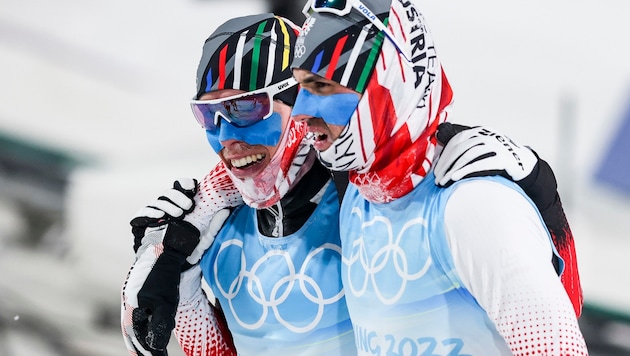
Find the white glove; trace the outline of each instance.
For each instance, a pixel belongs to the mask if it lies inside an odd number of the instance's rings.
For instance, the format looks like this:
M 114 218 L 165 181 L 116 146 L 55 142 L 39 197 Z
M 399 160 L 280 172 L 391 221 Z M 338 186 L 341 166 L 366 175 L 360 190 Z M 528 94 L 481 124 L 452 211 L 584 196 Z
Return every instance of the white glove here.
M 190 178 L 182 178 L 175 181 L 172 188 L 167 190 L 160 195 L 156 200 L 139 210 L 130 222 L 134 239 L 134 252 L 142 245 L 142 240 L 146 232 L 147 228 L 152 228 L 164 225 L 173 219 L 181 219 L 186 214 L 192 212 L 195 206 L 194 197 L 197 191 L 197 180 Z
M 169 216 L 177 218 L 182 216 L 184 213 L 192 211 L 194 204 L 193 199 L 185 193 L 196 191 L 197 184 L 197 180 L 192 178 L 180 178 L 174 182 L 174 187 L 164 192 L 157 200 L 140 210 L 136 215 L 136 217 L 146 217 L 152 219 L 160 219 Z
M 488 128 L 481 127 L 467 128 L 453 136 L 445 139 L 438 134 L 440 141 L 446 144 L 434 168 L 435 179 L 436 184 L 442 186 L 448 186 L 454 182 L 464 178 L 479 176 L 500 175 L 517 182 L 525 178 L 533 171 L 538 159 L 532 150 L 525 146 L 518 145 L 507 137 Z M 443 124 L 437 129 L 446 131 L 455 125 Z
M 229 215 L 229 210 L 223 209 L 216 213 L 222 215 L 217 218 L 212 211 L 205 209 L 195 209 L 197 203 L 206 199 L 201 192 L 197 192 L 198 188 L 197 180 L 192 178 L 180 178 L 173 183 L 173 188 L 166 190 L 153 202 L 139 210 L 130 222 L 135 239 L 134 244 L 134 249 L 137 253 L 139 247 L 144 244 L 143 240 L 146 233 L 155 230 L 154 228 L 164 225 L 175 220 L 187 221 L 200 232 L 200 240 L 192 253 L 187 258 L 187 262 L 193 265 L 199 261 L 203 253 L 211 244 L 222 225 Z M 207 229 L 213 230 L 213 233 L 207 233 Z

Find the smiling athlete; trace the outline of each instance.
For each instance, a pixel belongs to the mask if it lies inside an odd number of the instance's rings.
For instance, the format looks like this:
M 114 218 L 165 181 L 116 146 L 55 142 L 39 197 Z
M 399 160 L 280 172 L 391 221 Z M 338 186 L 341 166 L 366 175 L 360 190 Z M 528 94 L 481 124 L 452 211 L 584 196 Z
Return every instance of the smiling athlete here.
M 577 320 L 582 299 L 575 299 L 575 310 L 559 276 L 565 268 L 537 207 L 517 185 L 500 177 L 478 177 L 455 182 L 444 188 L 435 184 L 457 180 L 457 175 L 446 174 L 437 179 L 434 170 L 439 161 L 438 128 L 448 117 L 453 94 L 439 61 L 431 35 L 414 1 L 340 0 L 315 0 L 310 3 L 310 15 L 297 42 L 294 75 L 301 86 L 292 114 L 295 120 L 308 125 L 321 162 L 329 169 L 349 172 L 350 185 L 345 194 L 340 214 L 342 253 L 342 278 L 360 355 L 374 355 L 383 353 L 406 354 L 527 355 L 586 355 L 587 351 Z M 530 150 L 511 143 L 504 147 L 505 137 L 488 130 L 473 129 L 452 138 L 463 143 L 466 137 L 499 142 L 499 152 L 518 147 L 518 154 L 510 154 L 515 168 L 506 171 L 513 180 L 524 180 L 539 160 Z M 458 158 L 450 157 L 448 161 L 458 163 Z

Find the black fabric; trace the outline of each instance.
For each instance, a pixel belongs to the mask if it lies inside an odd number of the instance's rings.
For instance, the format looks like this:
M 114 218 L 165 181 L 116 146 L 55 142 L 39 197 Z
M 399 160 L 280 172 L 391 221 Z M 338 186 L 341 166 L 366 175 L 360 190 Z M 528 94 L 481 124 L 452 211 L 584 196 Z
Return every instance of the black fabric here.
M 168 222 L 163 218 L 158 219 L 145 216 L 140 216 L 132 219 L 130 222 L 132 233 L 134 236 L 134 243 L 133 248 L 136 253 L 142 244 L 142 240 L 148 227 L 155 227 L 162 226 Z
M 301 228 L 311 215 L 317 206 L 317 204 L 310 201 L 313 196 L 315 196 L 330 179 L 330 173 L 317 160 L 308 172 L 301 179 L 280 201 L 283 214 L 282 218 L 283 230 L 283 237 L 294 233 Z M 278 210 L 276 205 L 268 208 L 257 210 L 258 224 L 259 231 L 264 235 L 270 237 L 278 237 L 273 234 L 276 223 L 276 215 L 278 215 Z
M 163 252 L 159 257 L 137 295 L 138 301 L 138 307 L 132 312 L 132 323 L 135 336 L 144 348 L 152 351 L 152 355 L 167 355 L 166 348 L 169 342 L 171 333 L 175 325 L 175 319 L 179 298 L 179 285 L 182 266 L 185 262 L 186 255 L 166 245 Z
M 300 25 L 305 21 L 305 16 L 302 12 L 303 6 L 303 2 L 294 0 L 266 0 L 269 12 L 273 13 L 279 16 L 282 16 L 287 18 L 296 24 Z
M 438 130 L 436 136 L 439 143 L 444 146 L 448 143 L 453 136 L 462 131 L 473 128 L 472 127 L 458 124 L 453 124 L 449 122 L 445 122 L 438 126 Z
M 132 224 L 132 233 L 134 237 L 133 247 L 134 253 L 138 253 L 137 252 L 140 247 L 142 243 L 142 239 L 146 230 L 147 226 L 144 224 L 140 225 L 142 226 L 133 226 Z
M 184 220 L 174 220 L 169 222 L 168 228 L 163 241 L 163 245 L 171 247 L 176 251 L 182 253 L 185 257 L 190 255 L 198 245 L 200 240 L 200 233 L 198 229 L 189 222 Z
M 338 194 L 339 200 L 339 204 L 341 204 L 349 183 L 349 171 L 342 171 L 338 172 L 333 170 L 331 173 L 333 178 L 333 182 L 335 183 Z
M 538 160 L 532 172 L 522 180 L 517 183 L 532 200 L 537 207 L 552 237 L 553 242 L 559 252 L 566 246 L 573 243 L 568 223 L 557 189 L 557 182 L 554 174 L 551 168 L 547 162 L 543 160 L 534 152 Z M 558 258 L 553 254 L 552 262 L 557 273 L 561 273 Z
M 526 177 L 517 183 L 534 202 L 540 211 L 542 213 L 557 204 L 559 200 L 559 196 L 557 192 L 557 182 L 553 171 L 547 162 L 543 160 L 534 152 L 538 160 L 532 172 Z

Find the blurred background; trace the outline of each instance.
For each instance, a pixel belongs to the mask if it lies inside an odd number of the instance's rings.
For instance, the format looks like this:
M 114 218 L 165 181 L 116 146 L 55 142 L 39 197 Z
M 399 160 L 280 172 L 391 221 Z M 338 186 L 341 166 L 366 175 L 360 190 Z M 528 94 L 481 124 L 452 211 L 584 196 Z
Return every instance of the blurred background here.
M 129 219 L 179 177 L 202 177 L 217 161 L 191 114 L 188 103 L 195 90 L 196 68 L 205 39 L 219 24 L 232 17 L 274 10 L 300 23 L 303 0 L 180 0 L 174 1 L 0 0 L 0 356 L 45 355 L 126 355 L 118 322 L 120 288 L 133 258 Z M 592 355 L 630 355 L 630 271 L 628 264 L 630 249 L 630 44 L 629 2 L 622 0 L 501 1 L 497 0 L 418 0 L 435 38 L 438 51 L 455 93 L 453 122 L 490 126 L 533 148 L 555 168 L 565 208 L 575 236 L 586 304 L 581 323 Z M 169 354 L 183 355 L 174 344 Z

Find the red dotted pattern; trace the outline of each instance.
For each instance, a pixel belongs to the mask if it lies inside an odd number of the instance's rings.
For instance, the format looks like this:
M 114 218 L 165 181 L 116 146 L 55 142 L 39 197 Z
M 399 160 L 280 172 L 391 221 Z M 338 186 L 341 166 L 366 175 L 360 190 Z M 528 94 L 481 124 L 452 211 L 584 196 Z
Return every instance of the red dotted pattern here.
M 176 326 L 174 331 L 180 346 L 187 356 L 227 356 L 236 355 L 236 351 L 228 328 L 222 310 L 214 306 L 203 297 L 201 304 L 194 306 L 179 306 L 176 319 Z M 225 165 L 221 162 L 204 177 L 200 184 L 198 193 L 195 198 L 196 204 L 193 218 L 202 225 L 206 225 L 216 212 L 224 208 L 235 207 L 244 204 L 240 193 L 234 185 L 226 170 Z
M 550 305 L 549 300 L 545 301 L 525 295 L 521 295 L 522 299 L 510 305 L 503 303 L 500 315 L 492 316 L 498 330 L 505 338 L 514 355 L 518 356 L 535 355 L 574 356 L 589 355 L 582 335 L 578 326 L 573 308 L 567 307 L 567 303 L 560 300 L 553 304 L 559 307 L 551 311 L 544 305 Z
M 175 333 L 178 339 L 180 346 L 187 356 L 229 356 L 236 355 L 236 351 L 224 317 L 220 308 L 216 308 L 212 304 L 208 303 L 197 308 L 180 308 L 177 315 Z
M 128 331 L 132 324 L 132 314 L 133 308 L 127 304 L 125 293 L 125 289 L 123 288 L 122 296 L 123 302 L 123 308 L 122 317 L 121 324 L 122 322 L 121 329 L 123 334 L 123 338 L 130 341 L 135 338 L 128 334 Z M 136 352 L 132 348 L 128 347 L 127 350 L 129 356 L 138 356 Z M 125 283 L 126 286 L 126 280 Z
M 202 231 L 208 226 L 215 213 L 222 209 L 235 207 L 243 204 L 243 200 L 241 195 L 234 185 L 226 170 L 222 161 L 216 167 L 205 176 L 199 186 L 199 190 L 195 197 L 195 209 L 187 215 L 187 219 Z
M 217 206 L 222 207 L 234 207 L 242 204 L 243 202 L 241 195 L 234 185 L 226 170 L 225 165 L 221 162 L 210 172 L 205 176 L 200 186 L 200 191 L 199 202 L 204 209 L 209 210 L 216 210 Z

